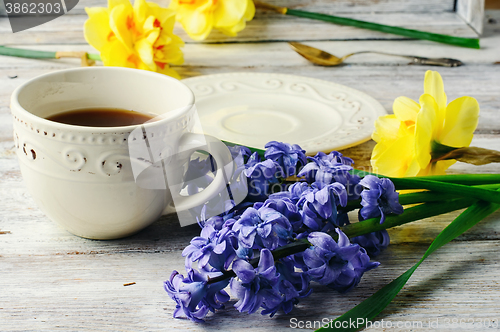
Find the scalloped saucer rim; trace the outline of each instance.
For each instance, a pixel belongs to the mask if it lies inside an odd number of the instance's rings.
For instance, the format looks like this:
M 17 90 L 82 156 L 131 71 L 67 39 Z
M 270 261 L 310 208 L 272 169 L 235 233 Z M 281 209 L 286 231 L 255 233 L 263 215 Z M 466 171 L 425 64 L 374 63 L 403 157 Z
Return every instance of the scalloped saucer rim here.
M 345 149 L 368 141 L 371 137 L 376 117 L 388 114 L 383 106 L 376 100 L 364 92 L 336 83 L 314 78 L 286 74 L 238 72 L 198 76 L 181 80 L 194 92 L 198 113 L 204 133 L 226 141 L 263 149 L 266 142 L 273 140 L 298 144 L 310 154 L 314 154 L 320 151 L 326 152 Z

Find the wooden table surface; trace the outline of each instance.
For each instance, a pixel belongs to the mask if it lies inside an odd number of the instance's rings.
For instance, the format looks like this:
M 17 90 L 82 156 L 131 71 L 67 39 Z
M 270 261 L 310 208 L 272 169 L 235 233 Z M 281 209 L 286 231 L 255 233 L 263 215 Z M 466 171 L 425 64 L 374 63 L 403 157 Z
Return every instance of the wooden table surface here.
M 390 230 L 391 246 L 379 256 L 380 267 L 365 274 L 360 285 L 348 294 L 339 294 L 324 287 L 315 287 L 312 296 L 302 300 L 289 315 L 278 314 L 273 318 L 238 313 L 231 303 L 217 315 L 209 314 L 204 325 L 172 318 L 174 304 L 163 290 L 162 284 L 174 269 L 184 271 L 184 261 L 180 252 L 199 231 L 198 225 L 181 228 L 174 215 L 163 218 L 138 234 L 121 240 L 97 241 L 75 237 L 47 219 L 33 202 L 22 180 L 12 138 L 12 119 L 9 108 L 9 98 L 15 87 L 40 74 L 80 65 L 75 59 L 35 60 L 0 57 L 0 331 L 167 331 L 176 329 L 198 331 L 289 330 L 292 318 L 305 322 L 337 317 L 369 296 L 413 265 L 423 254 L 432 240 L 458 213 L 437 217 Z M 318 78 L 346 85 L 374 96 L 390 112 L 394 98 L 402 95 L 417 99 L 422 92 L 425 70 L 437 68 L 443 77 L 449 100 L 465 95 L 476 97 L 481 106 L 481 116 L 472 146 L 500 149 L 500 65 L 492 64 L 500 59 L 500 10 L 487 10 L 481 50 L 464 49 L 425 41 L 413 41 L 384 34 L 260 12 L 238 38 L 227 38 L 215 32 L 206 43 L 192 43 L 180 29 L 175 30 L 188 42 L 184 49 L 186 62 L 178 69 L 183 77 L 226 72 L 262 72 L 285 73 Z M 461 330 L 483 330 L 481 321 L 500 319 L 500 213 L 496 212 L 469 231 L 431 256 L 417 271 L 403 290 L 378 318 L 394 323 L 423 322 L 423 326 L 439 323 L 437 330 L 451 330 L 444 324 L 463 319 L 476 324 Z M 336 1 L 336 7 L 326 2 L 304 1 L 306 10 L 350 11 L 353 17 L 465 36 L 471 35 L 455 15 L 433 15 L 436 10 L 449 11 L 449 1 L 400 1 L 407 7 L 401 8 L 394 5 L 397 1 L 368 1 L 369 6 L 348 7 L 349 1 Z M 82 7 L 103 4 L 102 0 L 82 0 L 72 13 L 36 28 L 13 34 L 6 18 L 0 18 L 0 44 L 42 50 L 92 50 L 83 40 L 82 25 L 86 18 Z M 304 41 L 338 55 L 360 50 L 376 50 L 434 57 L 453 57 L 461 59 L 466 65 L 456 68 L 442 68 L 407 65 L 404 59 L 372 55 L 360 55 L 349 59 L 344 67 L 324 68 L 311 65 L 289 49 L 286 40 Z M 368 166 L 373 141 L 342 152 L 354 159 L 357 166 Z M 492 164 L 479 167 L 458 163 L 449 170 L 453 173 L 500 173 L 500 165 Z M 430 6 L 429 12 L 421 12 L 424 5 Z M 298 0 L 288 2 L 295 5 L 302 3 Z M 387 328 L 392 331 L 409 329 Z

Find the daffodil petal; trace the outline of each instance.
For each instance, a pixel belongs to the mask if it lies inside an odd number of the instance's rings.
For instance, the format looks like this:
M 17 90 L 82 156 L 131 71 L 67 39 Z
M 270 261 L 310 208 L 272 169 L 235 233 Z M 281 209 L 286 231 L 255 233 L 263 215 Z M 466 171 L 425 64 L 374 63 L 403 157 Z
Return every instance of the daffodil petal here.
M 445 115 L 444 113 L 446 108 L 447 102 L 447 98 L 444 89 L 443 81 L 441 75 L 436 71 L 428 70 L 425 75 L 424 84 L 424 94 L 428 94 L 432 96 L 435 100 L 438 106 L 439 113 L 438 116 L 439 121 L 443 120 Z
M 253 19 L 255 15 L 255 6 L 253 1 L 251 0 L 247 0 L 247 8 L 244 16 L 245 20 L 249 21 Z
M 445 121 L 439 140 L 441 144 L 454 147 L 462 147 L 469 146 L 473 137 L 473 133 L 477 127 L 479 116 L 479 105 L 476 99 L 465 96 L 452 101 L 447 107 Z
M 145 38 L 140 40 L 135 43 L 135 49 L 141 60 L 150 70 L 155 71 L 156 69 L 156 65 L 153 59 L 153 49 L 150 42 L 146 39 Z
M 246 11 L 248 3 L 247 0 L 219 0 L 219 3 L 214 12 L 214 27 L 219 28 L 223 28 L 227 29 L 240 23 L 241 20 L 244 20 L 244 15 Z
M 109 23 L 109 19 L 108 12 L 106 8 L 84 8 L 89 16 L 89 17 L 84 24 L 84 36 L 87 42 L 92 46 L 100 52 L 104 46 L 108 41 L 108 37 L 111 30 Z
M 170 64 L 177 65 L 181 65 L 184 61 L 183 52 L 178 48 L 180 47 L 170 47 L 166 46 L 161 50 L 163 55 L 162 62 L 166 62 Z
M 435 138 L 435 129 L 438 123 L 437 115 L 437 111 L 438 106 L 434 99 L 431 95 L 425 94 L 420 97 L 421 109 L 417 115 L 415 127 L 415 156 L 417 161 L 422 169 L 426 168 L 431 159 L 431 143 Z
M 382 174 L 388 176 L 400 177 L 404 176 L 407 169 L 413 158 L 414 141 L 412 136 L 405 136 L 397 139 L 389 144 L 383 141 L 384 142 L 379 143 L 374 147 L 371 160 L 372 167 L 375 173 Z
M 420 109 L 420 105 L 412 99 L 405 97 L 399 97 L 394 100 L 393 106 L 393 111 L 397 118 L 401 121 L 410 121 L 415 122 L 418 113 Z
M 133 20 L 133 11 L 132 7 L 130 3 L 128 3 L 128 6 L 124 5 L 120 5 L 116 6 L 111 10 L 110 15 L 110 26 L 115 35 L 125 46 L 131 50 L 133 49 L 133 41 L 131 29 L 135 28 L 135 23 Z
M 142 25 L 143 23 L 146 19 L 148 15 L 148 5 L 147 5 L 145 0 L 134 0 L 133 10 L 134 14 L 134 17 L 139 25 Z
M 377 142 L 384 140 L 392 140 L 396 139 L 401 122 L 397 119 L 395 115 L 388 115 L 384 116 L 381 116 L 376 120 L 375 125 L 375 130 L 371 138 Z
M 167 8 L 162 7 L 155 3 L 149 2 L 148 3 L 148 15 L 152 15 L 156 17 L 159 21 L 164 29 L 171 31 L 173 27 L 173 23 L 172 22 L 172 26 L 166 25 L 168 26 L 165 26 L 166 22 L 172 19 L 175 23 L 175 17 L 176 13 L 174 10 Z
M 417 175 L 421 169 L 419 165 L 417 160 L 414 158 L 412 158 L 410 162 L 409 161 L 408 166 L 404 174 L 405 177 L 413 176 L 417 176 Z
M 196 10 L 183 20 L 182 24 L 185 30 L 192 39 L 197 40 L 202 40 L 206 38 L 211 31 L 213 26 L 213 16 L 211 13 L 207 13 L 197 10 Z
M 121 67 L 136 68 L 132 63 L 128 61 L 130 54 L 127 48 L 123 46 L 123 44 L 118 40 L 113 41 L 115 42 L 110 42 L 106 44 L 101 52 L 101 59 L 105 66 L 114 66 Z
M 435 163 L 432 164 L 434 164 L 429 173 L 429 175 L 441 175 L 446 173 L 445 171 L 451 166 L 457 162 L 456 160 L 442 160 L 444 161 L 439 161 Z

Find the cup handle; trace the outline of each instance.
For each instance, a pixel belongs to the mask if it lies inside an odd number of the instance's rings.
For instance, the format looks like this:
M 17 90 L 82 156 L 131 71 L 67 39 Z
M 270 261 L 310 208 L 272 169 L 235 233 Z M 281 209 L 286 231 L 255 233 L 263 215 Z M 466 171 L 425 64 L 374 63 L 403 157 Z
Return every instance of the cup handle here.
M 207 151 L 215 159 L 217 166 L 217 171 L 214 180 L 202 191 L 193 195 L 187 196 L 180 195 L 180 187 L 171 188 L 171 193 L 176 211 L 183 211 L 203 204 L 211 199 L 227 187 L 226 179 L 230 179 L 234 170 L 233 160 L 230 152 L 226 145 L 216 138 L 212 136 L 192 133 L 185 133 L 181 138 L 179 142 L 179 149 L 180 153 L 190 155 L 197 150 Z

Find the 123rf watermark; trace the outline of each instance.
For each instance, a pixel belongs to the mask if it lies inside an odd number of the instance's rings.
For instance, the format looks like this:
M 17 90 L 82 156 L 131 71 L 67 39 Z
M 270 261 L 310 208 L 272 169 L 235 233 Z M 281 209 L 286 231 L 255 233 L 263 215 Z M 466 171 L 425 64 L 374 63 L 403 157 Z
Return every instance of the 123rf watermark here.
M 13 33 L 23 31 L 45 23 L 55 19 L 67 13 L 77 5 L 79 0 L 3 0 L 4 9 L 8 17 Z
M 499 318 L 469 318 L 440 318 L 418 321 L 393 321 L 381 319 L 382 320 L 373 321 L 363 318 L 351 319 L 343 321 L 336 321 L 332 319 L 326 318 L 319 320 L 299 320 L 296 318 L 290 318 L 290 328 L 311 329 L 327 328 L 346 329 L 346 328 L 361 329 L 381 328 L 388 329 L 423 329 L 427 330 L 440 329 L 464 329 L 471 330 L 476 329 L 480 331 L 487 328 L 499 328 Z

